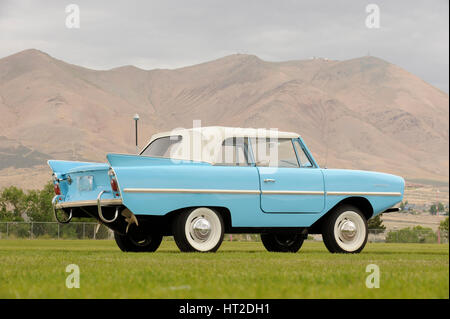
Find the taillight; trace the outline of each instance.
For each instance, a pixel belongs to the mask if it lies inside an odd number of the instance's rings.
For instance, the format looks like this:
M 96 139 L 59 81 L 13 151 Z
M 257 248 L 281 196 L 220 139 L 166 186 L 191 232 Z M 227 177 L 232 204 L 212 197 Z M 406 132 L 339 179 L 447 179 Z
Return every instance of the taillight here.
M 60 188 L 59 183 L 55 182 L 57 183 L 54 183 L 54 191 L 56 195 L 61 195 L 61 191 Z
M 118 192 L 119 189 L 117 181 L 113 176 L 110 180 L 111 187 L 114 192 Z

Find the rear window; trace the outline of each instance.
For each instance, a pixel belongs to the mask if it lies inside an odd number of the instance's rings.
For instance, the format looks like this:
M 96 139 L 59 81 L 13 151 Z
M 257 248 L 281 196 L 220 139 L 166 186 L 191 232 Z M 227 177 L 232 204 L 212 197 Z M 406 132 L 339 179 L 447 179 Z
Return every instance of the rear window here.
M 169 158 L 171 154 L 173 149 L 181 143 L 182 136 L 178 135 L 168 136 L 159 138 L 150 143 L 147 147 L 140 155 L 156 157 L 160 157 Z

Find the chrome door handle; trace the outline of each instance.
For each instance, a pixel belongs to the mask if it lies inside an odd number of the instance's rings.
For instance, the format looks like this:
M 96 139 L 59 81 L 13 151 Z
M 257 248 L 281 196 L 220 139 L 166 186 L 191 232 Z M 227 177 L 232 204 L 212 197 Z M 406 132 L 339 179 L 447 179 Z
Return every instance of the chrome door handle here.
M 275 182 L 275 179 L 264 179 L 264 182 L 267 182 L 265 183 L 270 182 Z

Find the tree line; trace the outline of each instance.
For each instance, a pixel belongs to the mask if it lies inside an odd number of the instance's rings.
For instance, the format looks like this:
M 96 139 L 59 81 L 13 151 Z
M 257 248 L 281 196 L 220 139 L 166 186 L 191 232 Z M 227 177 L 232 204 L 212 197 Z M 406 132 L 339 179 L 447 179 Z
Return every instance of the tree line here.
M 22 221 L 38 222 L 49 221 L 54 221 L 52 210 L 52 205 L 51 201 L 54 196 L 53 184 L 50 180 L 41 190 L 30 190 L 26 191 L 15 186 L 10 186 L 2 189 L 0 193 L 0 221 L 8 222 L 13 221 L 17 222 Z
M 96 232 L 92 224 L 87 226 L 80 223 L 69 224 L 58 227 L 48 224 L 39 224 L 39 222 L 55 222 L 51 202 L 54 196 L 53 182 L 49 181 L 42 189 L 28 190 L 21 189 L 15 186 L 11 186 L 4 188 L 0 191 L 0 222 L 10 222 L 10 227 L 9 237 L 14 238 L 94 238 L 101 239 L 108 238 L 108 230 L 103 224 Z M 98 222 L 93 218 L 79 218 L 76 222 Z M 6 228 L 4 224 L 0 230 L 1 237 L 6 236 Z M 35 223 L 32 228 L 27 224 L 16 224 L 13 222 L 26 222 Z

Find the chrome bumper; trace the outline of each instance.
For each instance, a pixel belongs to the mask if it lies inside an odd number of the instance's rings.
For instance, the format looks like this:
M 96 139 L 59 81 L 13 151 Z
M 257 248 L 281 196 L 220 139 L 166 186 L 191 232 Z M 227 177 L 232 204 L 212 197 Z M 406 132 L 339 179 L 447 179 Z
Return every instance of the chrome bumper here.
M 102 190 L 98 195 L 96 200 L 77 201 L 71 202 L 58 202 L 58 194 L 53 198 L 52 203 L 53 212 L 56 220 L 60 223 L 64 224 L 69 223 L 72 218 L 72 208 L 69 213 L 69 217 L 64 221 L 60 220 L 57 215 L 57 211 L 66 208 L 71 208 L 91 206 L 97 206 L 98 212 L 99 217 L 101 221 L 105 223 L 109 223 L 113 222 L 118 218 L 119 208 L 117 207 L 113 219 L 109 220 L 105 219 L 102 213 L 102 206 L 118 206 L 122 205 L 122 199 L 111 199 L 101 200 L 101 196 L 105 193 L 110 191 Z
M 86 201 L 66 202 L 57 203 L 55 204 L 55 208 L 57 209 L 68 208 L 78 207 L 89 206 L 97 206 L 97 200 L 90 200 Z M 123 204 L 121 199 L 107 199 L 101 201 L 101 205 L 104 206 L 112 206 L 119 205 Z

